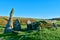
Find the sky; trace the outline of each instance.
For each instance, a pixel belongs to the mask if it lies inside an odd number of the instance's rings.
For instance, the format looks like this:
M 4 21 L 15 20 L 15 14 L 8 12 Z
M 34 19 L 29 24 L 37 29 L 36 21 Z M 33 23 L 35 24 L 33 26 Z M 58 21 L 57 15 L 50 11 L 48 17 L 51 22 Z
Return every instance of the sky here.
M 9 16 L 11 9 L 14 8 L 14 15 L 12 16 L 17 17 L 21 17 L 34 18 L 42 18 L 46 19 L 55 18 L 59 18 L 60 16 L 60 0 L 0 0 L 0 16 Z

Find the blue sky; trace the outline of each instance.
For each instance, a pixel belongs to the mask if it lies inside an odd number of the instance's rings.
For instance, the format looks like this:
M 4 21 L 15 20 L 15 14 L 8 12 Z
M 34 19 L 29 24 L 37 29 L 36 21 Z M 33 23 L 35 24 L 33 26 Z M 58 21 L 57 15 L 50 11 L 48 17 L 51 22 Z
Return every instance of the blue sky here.
M 17 17 L 25 17 L 38 18 L 49 18 L 47 19 L 51 18 L 60 17 L 60 0 L 0 0 L 0 16 L 9 16 L 9 14 L 12 8 L 14 8 L 14 16 Z

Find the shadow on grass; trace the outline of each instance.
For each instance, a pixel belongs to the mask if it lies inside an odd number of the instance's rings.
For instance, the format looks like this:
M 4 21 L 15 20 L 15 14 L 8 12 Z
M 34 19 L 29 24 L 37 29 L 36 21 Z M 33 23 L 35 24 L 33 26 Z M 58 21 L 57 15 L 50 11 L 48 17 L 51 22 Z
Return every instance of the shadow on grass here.
M 4 34 L 0 34 L 0 39 L 2 37 L 6 40 L 19 40 L 21 37 L 21 40 L 33 40 L 34 38 L 27 36 L 29 37 L 24 37 L 27 35 L 18 35 L 17 33 L 17 35 L 13 33 L 8 33 Z
M 28 30 L 25 28 L 26 29 L 21 29 L 22 32 L 25 32 L 30 33 L 34 30 Z
M 19 40 L 17 39 L 21 38 L 21 36 L 26 36 L 24 35 L 19 35 L 15 33 L 7 33 L 5 34 L 0 34 L 0 39 L 2 37 L 6 40 L 13 38 L 13 40 Z

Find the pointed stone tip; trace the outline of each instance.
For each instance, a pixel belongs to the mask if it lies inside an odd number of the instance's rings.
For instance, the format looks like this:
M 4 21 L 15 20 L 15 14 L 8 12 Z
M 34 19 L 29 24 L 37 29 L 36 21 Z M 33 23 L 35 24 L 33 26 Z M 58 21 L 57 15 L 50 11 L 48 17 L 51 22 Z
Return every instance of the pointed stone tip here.
M 10 13 L 11 14 L 9 15 L 14 14 L 14 9 L 13 7 Z
M 12 8 L 12 13 L 14 13 L 14 8 Z
M 11 9 L 14 10 L 14 8 Z

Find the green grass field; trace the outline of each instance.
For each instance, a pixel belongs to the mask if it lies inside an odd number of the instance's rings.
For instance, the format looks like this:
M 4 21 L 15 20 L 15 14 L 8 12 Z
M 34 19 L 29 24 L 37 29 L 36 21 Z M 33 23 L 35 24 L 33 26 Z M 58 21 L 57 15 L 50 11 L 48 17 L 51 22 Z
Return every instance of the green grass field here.
M 39 31 L 35 30 L 31 31 L 20 31 L 17 33 L 9 33 L 5 34 L 3 33 L 4 31 L 4 27 L 0 26 L 0 40 L 60 40 L 60 28 L 59 26 L 57 30 L 56 30 L 52 28 L 50 29 L 44 28 L 44 29 Z M 25 29 L 26 28 L 26 24 L 25 26 L 23 25 L 22 24 L 22 29 Z M 27 35 L 27 36 L 26 37 L 26 35 Z

